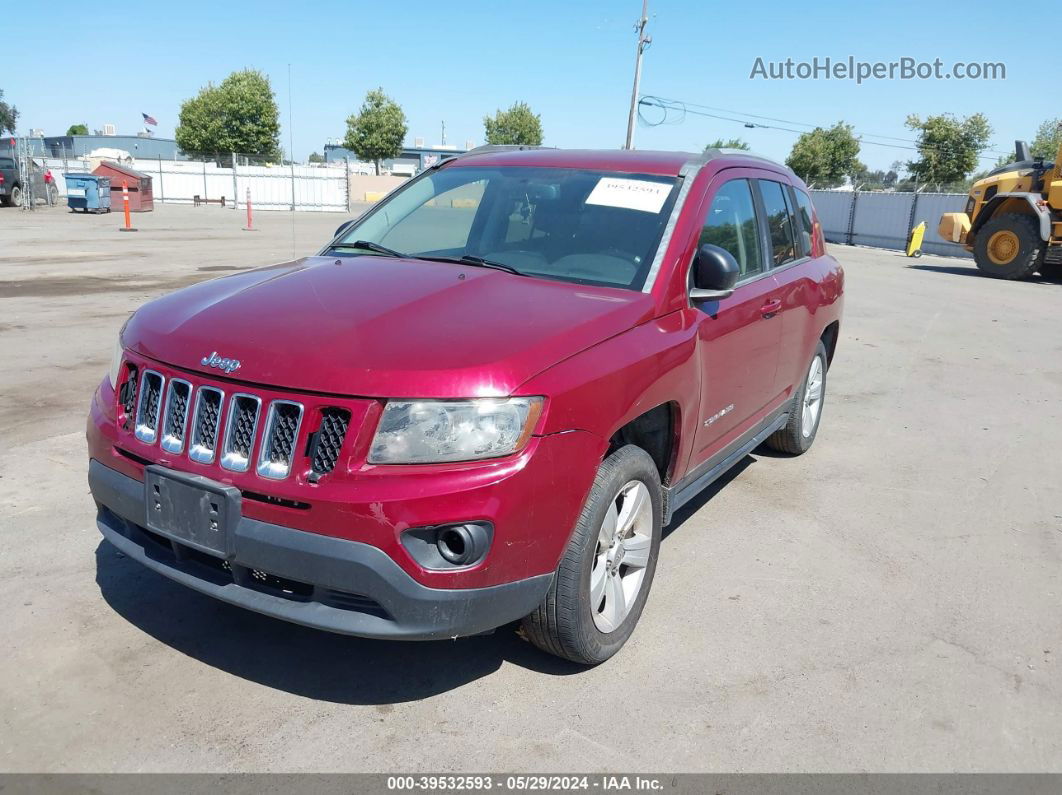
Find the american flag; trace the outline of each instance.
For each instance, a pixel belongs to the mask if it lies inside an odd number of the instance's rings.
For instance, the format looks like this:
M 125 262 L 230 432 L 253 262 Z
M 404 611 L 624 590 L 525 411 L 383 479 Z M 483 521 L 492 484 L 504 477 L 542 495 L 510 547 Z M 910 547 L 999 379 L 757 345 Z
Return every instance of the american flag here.
M 145 113 L 142 113 L 143 119 L 145 124 L 151 125 L 156 127 L 158 123 L 155 118 Z

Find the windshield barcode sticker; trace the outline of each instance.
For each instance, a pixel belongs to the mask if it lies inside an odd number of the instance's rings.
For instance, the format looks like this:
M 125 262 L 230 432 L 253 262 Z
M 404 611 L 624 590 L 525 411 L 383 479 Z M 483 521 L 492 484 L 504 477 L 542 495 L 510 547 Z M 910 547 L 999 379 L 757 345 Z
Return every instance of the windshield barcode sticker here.
M 587 198 L 586 204 L 607 206 L 655 213 L 659 213 L 672 188 L 670 184 L 652 181 L 609 177 L 602 177 Z

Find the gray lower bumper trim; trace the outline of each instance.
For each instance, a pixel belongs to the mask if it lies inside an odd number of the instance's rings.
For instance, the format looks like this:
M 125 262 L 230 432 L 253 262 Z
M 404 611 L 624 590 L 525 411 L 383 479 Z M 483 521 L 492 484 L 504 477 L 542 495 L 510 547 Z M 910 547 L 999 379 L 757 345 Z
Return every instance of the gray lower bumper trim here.
M 127 556 L 177 582 L 221 600 L 271 616 L 323 630 L 366 637 L 398 639 L 434 639 L 478 634 L 525 616 L 541 602 L 552 580 L 551 573 L 497 586 L 474 589 L 434 589 L 417 583 L 383 551 L 372 545 L 304 532 L 243 517 L 235 529 L 235 551 L 230 564 L 234 572 L 257 570 L 313 586 L 314 596 L 326 589 L 364 596 L 383 610 L 348 609 L 325 604 L 311 597 L 297 600 L 229 580 L 233 576 L 206 568 L 193 557 L 159 555 L 142 529 L 145 513 L 143 483 L 91 460 L 89 471 L 89 487 L 100 509 L 96 524 L 105 538 Z

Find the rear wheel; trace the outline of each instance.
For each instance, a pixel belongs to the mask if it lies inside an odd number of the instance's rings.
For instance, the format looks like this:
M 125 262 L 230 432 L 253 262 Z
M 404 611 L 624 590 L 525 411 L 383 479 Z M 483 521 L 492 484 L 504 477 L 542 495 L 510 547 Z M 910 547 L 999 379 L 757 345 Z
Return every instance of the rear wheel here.
M 776 451 L 798 455 L 806 452 L 814 442 L 820 422 L 826 391 L 827 356 L 825 346 L 820 340 L 806 372 L 805 378 L 790 405 L 788 422 L 766 440 L 767 445 Z
M 630 444 L 612 453 L 602 464 L 544 602 L 522 622 L 526 637 L 540 649 L 575 662 L 591 665 L 606 661 L 622 647 L 632 633 L 644 606 L 654 576 L 662 529 L 662 498 L 659 474 L 653 459 L 640 448 Z
M 993 277 L 1011 280 L 1029 277 L 1038 269 L 1043 243 L 1040 236 L 1038 220 L 1029 215 L 1011 213 L 992 218 L 977 233 L 974 249 L 975 263 L 980 270 Z
M 9 200 L 11 205 L 17 207 L 21 207 L 23 200 L 23 192 L 20 186 L 16 185 L 11 190 Z

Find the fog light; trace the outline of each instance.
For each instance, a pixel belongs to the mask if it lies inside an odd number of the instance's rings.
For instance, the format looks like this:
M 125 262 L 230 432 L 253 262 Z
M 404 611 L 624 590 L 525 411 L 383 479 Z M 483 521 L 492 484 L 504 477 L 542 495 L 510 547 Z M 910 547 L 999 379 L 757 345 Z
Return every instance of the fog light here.
M 408 552 L 424 569 L 439 570 L 472 566 L 483 560 L 489 551 L 493 535 L 493 526 L 488 522 L 471 521 L 463 523 L 411 529 L 402 534 L 402 542 Z
M 436 542 L 439 553 L 449 563 L 460 566 L 465 565 L 474 558 L 474 551 L 475 543 L 467 527 L 463 525 L 446 527 L 439 531 Z

